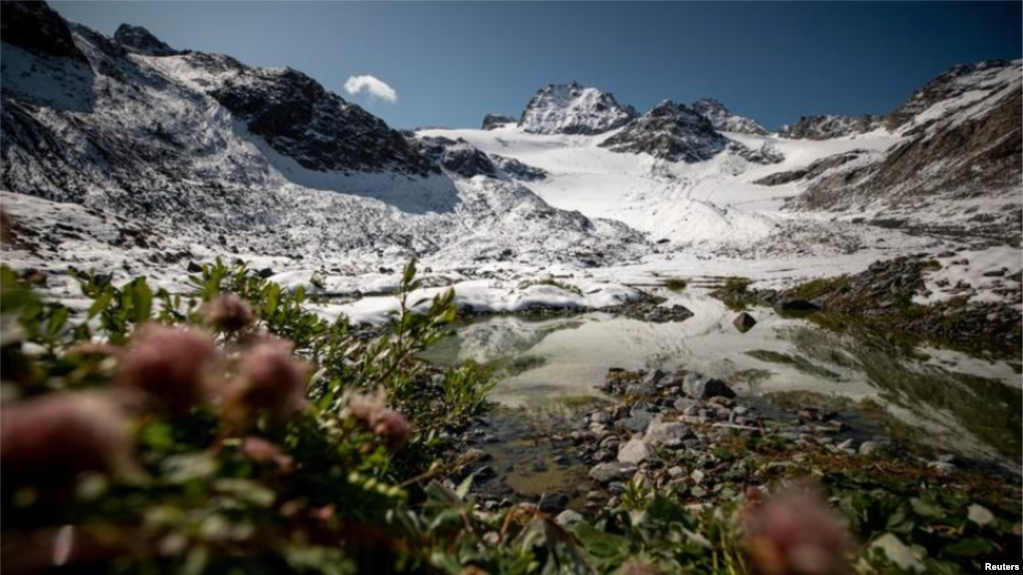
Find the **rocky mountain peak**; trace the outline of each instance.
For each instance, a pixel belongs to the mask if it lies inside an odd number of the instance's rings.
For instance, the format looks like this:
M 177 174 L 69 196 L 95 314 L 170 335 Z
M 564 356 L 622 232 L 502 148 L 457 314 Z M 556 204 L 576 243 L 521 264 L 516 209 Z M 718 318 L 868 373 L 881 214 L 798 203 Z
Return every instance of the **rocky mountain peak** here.
M 778 131 L 780 136 L 795 139 L 824 140 L 869 132 L 881 126 L 883 117 L 871 115 L 852 116 L 834 115 L 818 115 L 802 116 L 796 123 L 784 125 Z
M 481 128 L 484 130 L 491 130 L 510 123 L 515 123 L 516 121 L 513 117 L 502 114 L 487 114 L 483 120 Z
M 630 106 L 619 104 L 611 93 L 591 87 L 585 87 L 574 81 L 567 84 L 549 84 L 537 92 L 529 102 L 519 121 L 519 126 L 526 132 L 542 134 L 597 134 L 622 126 L 636 116 L 635 110 Z
M 709 159 L 727 148 L 728 140 L 716 131 L 708 119 L 689 107 L 669 100 L 661 102 L 649 111 L 631 122 L 621 131 L 599 144 L 615 152 L 639 153 L 644 152 L 655 157 L 672 161 L 696 162 Z
M 950 101 L 954 105 L 945 107 L 950 111 L 954 108 L 969 105 L 989 95 L 1004 89 L 1019 79 L 1020 60 L 1013 61 L 1002 59 L 991 59 L 972 64 L 954 66 L 915 91 L 908 99 L 884 118 L 885 127 L 892 130 L 905 126 L 939 102 Z M 917 123 L 922 124 L 937 119 L 938 115 L 929 115 Z
M 65 57 L 87 62 L 86 57 L 76 46 L 68 23 L 55 11 L 42 1 L 8 1 L 0 2 L 0 38 L 5 42 L 41 56 L 52 57 Z
M 718 100 L 711 98 L 703 98 L 691 104 L 692 109 L 709 120 L 716 130 L 761 135 L 768 133 L 766 129 L 755 120 L 734 114 Z
M 276 151 L 295 160 L 305 168 L 318 171 L 379 171 L 388 169 L 407 174 L 424 175 L 437 170 L 427 153 L 399 132 L 390 128 L 384 121 L 333 93 L 305 74 L 290 68 L 246 69 L 208 93 L 235 116 L 246 121 L 250 132 L 262 137 Z
M 165 56 L 176 55 L 180 53 L 159 39 L 144 27 L 126 24 L 121 24 L 115 32 L 114 39 L 119 43 L 131 51 L 140 54 L 150 56 Z

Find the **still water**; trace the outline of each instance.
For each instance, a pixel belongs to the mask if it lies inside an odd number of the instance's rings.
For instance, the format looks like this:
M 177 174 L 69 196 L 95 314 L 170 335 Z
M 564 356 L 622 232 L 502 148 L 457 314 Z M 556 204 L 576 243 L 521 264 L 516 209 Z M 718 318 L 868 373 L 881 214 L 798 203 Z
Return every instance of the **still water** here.
M 886 336 L 853 335 L 824 329 L 805 319 L 781 317 L 768 307 L 749 310 L 758 323 L 744 334 L 731 323 L 737 314 L 709 295 L 707 289 L 691 287 L 681 294 L 657 293 L 669 298 L 665 305 L 683 304 L 696 314 L 683 322 L 654 324 L 598 312 L 569 316 L 539 318 L 501 316 L 472 320 L 458 327 L 454 336 L 441 342 L 427 354 L 427 360 L 447 365 L 470 361 L 494 366 L 500 379 L 490 399 L 509 408 L 524 407 L 527 413 L 559 404 L 574 405 L 602 396 L 599 387 L 609 367 L 632 369 L 684 368 L 717 377 L 729 383 L 740 394 L 770 398 L 779 392 L 809 392 L 882 408 L 887 417 L 917 431 L 917 439 L 943 451 L 1016 465 L 1020 461 L 1023 400 L 1019 362 L 981 358 L 952 350 L 892 344 Z

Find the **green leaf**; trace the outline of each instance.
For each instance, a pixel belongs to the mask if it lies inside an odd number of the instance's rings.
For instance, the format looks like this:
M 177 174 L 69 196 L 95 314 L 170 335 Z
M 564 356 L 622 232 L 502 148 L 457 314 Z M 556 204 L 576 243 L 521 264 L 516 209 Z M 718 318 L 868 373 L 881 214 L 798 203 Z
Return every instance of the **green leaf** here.
M 144 279 L 140 278 L 134 281 L 131 289 L 132 301 L 132 305 L 134 313 L 134 319 L 135 323 L 140 324 L 150 319 L 152 308 L 153 292 Z
M 946 553 L 962 557 L 978 557 L 987 555 L 993 552 L 992 546 L 984 539 L 976 537 L 959 540 L 945 548 Z

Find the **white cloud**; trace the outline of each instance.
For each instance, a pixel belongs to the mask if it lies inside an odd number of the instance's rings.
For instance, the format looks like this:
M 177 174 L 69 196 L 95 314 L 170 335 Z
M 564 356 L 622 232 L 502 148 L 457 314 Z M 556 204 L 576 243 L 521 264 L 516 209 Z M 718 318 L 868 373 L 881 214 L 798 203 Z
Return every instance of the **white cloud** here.
M 386 101 L 392 103 L 396 102 L 398 98 L 396 91 L 386 83 L 371 75 L 350 76 L 345 83 L 344 88 L 349 95 L 356 95 L 364 92 L 370 97 Z

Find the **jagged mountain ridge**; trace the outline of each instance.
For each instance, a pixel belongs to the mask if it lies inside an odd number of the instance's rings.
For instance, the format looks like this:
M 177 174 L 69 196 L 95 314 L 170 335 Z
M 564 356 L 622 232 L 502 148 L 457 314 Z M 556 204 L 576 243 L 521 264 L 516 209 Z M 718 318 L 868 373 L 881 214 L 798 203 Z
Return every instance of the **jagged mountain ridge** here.
M 717 131 L 764 135 L 769 132 L 755 120 L 734 114 L 721 102 L 712 98 L 704 98 L 692 103 L 690 107 L 697 113 L 706 118 Z
M 383 122 L 296 71 L 252 69 L 227 56 L 190 52 L 144 55 L 135 43 L 148 34 L 132 33 L 129 47 L 87 27 L 66 23 L 43 3 L 3 2 L 2 99 L 2 185 L 5 190 L 137 218 L 186 241 L 260 253 L 305 256 L 390 252 L 427 254 L 450 253 L 459 260 L 515 258 L 520 257 L 597 263 L 623 257 L 645 243 L 641 235 L 616 222 L 601 222 L 550 207 L 527 188 L 506 177 L 463 177 L 433 159 L 424 142 L 391 129 Z M 10 22 L 51 35 L 11 33 Z
M 549 84 L 538 91 L 528 103 L 520 118 L 518 125 L 524 132 L 539 134 L 574 134 L 591 135 L 606 132 L 624 125 L 636 116 L 635 110 L 630 106 L 620 105 L 611 94 L 592 87 L 585 87 L 575 82 L 567 84 Z
M 796 179 L 806 179 L 805 192 L 791 201 L 791 207 L 798 210 L 871 211 L 886 219 L 887 225 L 959 234 L 968 226 L 971 234 L 1019 243 L 1022 220 L 1019 191 L 1023 182 L 1020 159 L 1023 154 L 1023 116 L 1023 60 L 1009 61 L 1000 60 L 955 67 L 924 86 L 880 122 L 905 138 L 885 154 L 864 154 L 858 158 L 833 162 L 825 171 L 813 171 Z
M 642 152 L 658 158 L 689 163 L 704 161 L 725 150 L 729 141 L 718 132 L 707 118 L 687 106 L 665 100 L 646 113 L 626 125 L 622 130 L 599 144 L 613 151 L 637 153 Z

